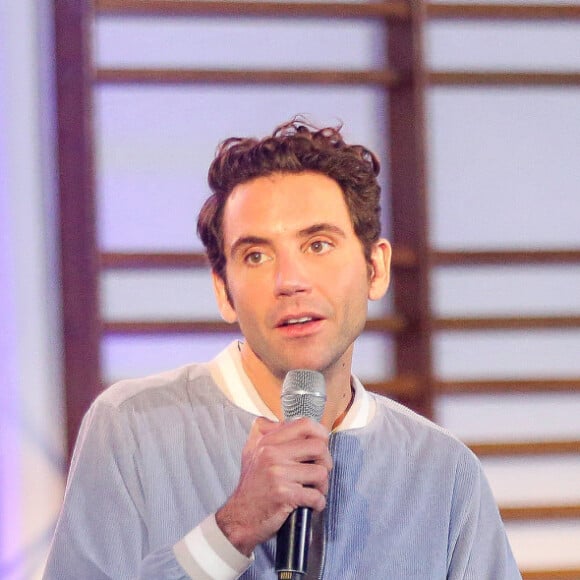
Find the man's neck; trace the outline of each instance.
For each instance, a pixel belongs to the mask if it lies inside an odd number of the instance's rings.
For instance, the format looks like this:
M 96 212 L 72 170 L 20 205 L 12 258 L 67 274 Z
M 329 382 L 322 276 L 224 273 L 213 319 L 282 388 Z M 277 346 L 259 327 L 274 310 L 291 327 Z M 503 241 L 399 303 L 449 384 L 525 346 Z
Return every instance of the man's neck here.
M 350 366 L 342 362 L 333 369 L 327 370 L 324 374 L 326 385 L 326 402 L 321 422 L 329 430 L 336 428 L 343 420 L 351 406 L 354 399 L 354 390 L 351 385 Z M 281 422 L 285 419 L 280 398 L 282 387 L 283 379 L 275 375 L 251 353 L 247 343 L 243 343 L 241 350 L 242 367 L 264 403 Z
M 255 416 L 265 417 L 271 420 L 277 420 L 276 416 L 266 404 L 260 395 L 244 369 L 241 356 L 242 344 L 238 341 L 234 341 L 214 359 L 208 363 L 210 373 L 216 384 L 228 399 L 239 408 Z M 366 427 L 371 421 L 374 416 L 376 408 L 376 400 L 368 394 L 356 378 L 352 375 L 351 382 L 354 393 L 354 398 L 351 403 L 346 405 L 344 412 L 336 416 L 332 425 L 332 431 L 341 431 Z M 278 399 L 280 388 L 279 384 L 275 393 L 275 400 Z
M 354 400 L 354 390 L 351 384 L 350 365 L 344 365 L 339 369 L 325 373 L 326 391 L 327 398 L 321 423 L 330 430 L 337 428 L 348 412 Z M 264 403 L 280 421 L 284 420 L 280 397 L 282 388 L 283 378 L 277 377 L 267 369 L 264 365 L 252 363 L 255 356 L 248 356 L 246 349 L 250 349 L 245 342 L 241 349 L 241 355 L 242 366 L 246 374 Z
M 332 431 L 338 428 L 348 413 L 354 401 L 355 395 L 355 391 L 351 384 L 350 391 L 350 397 L 343 397 L 341 403 L 341 407 L 344 406 L 343 410 L 334 420 L 331 426 L 330 430 Z M 324 416 L 323 421 L 324 423 Z

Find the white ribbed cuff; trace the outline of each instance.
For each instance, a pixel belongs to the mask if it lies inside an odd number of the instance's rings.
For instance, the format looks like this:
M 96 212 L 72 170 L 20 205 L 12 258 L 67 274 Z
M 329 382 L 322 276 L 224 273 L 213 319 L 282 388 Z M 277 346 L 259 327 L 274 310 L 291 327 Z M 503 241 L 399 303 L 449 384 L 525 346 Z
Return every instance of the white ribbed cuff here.
M 215 515 L 211 514 L 174 546 L 173 550 L 177 560 L 190 577 L 199 580 L 235 580 L 247 569 L 253 560 L 240 553 L 229 541 L 218 526 L 215 519 Z

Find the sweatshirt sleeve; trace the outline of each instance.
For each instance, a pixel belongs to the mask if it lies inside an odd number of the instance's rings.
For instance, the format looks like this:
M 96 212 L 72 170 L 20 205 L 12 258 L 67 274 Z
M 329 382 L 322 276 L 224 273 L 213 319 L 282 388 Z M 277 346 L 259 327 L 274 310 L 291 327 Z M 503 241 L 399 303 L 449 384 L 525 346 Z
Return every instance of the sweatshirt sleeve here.
M 170 545 L 151 551 L 148 545 L 148 537 L 145 519 L 145 501 L 135 462 L 136 443 L 126 420 L 120 420 L 118 408 L 98 398 L 83 420 L 72 461 L 62 509 L 56 528 L 43 578 L 47 580 L 62 580 L 83 578 L 100 579 L 179 580 L 190 578 L 193 571 L 206 570 L 207 576 L 196 574 L 196 578 L 217 578 L 231 580 L 238 577 L 252 561 L 238 553 L 223 535 L 216 532 L 211 523 L 218 529 L 213 515 L 196 527 L 174 546 Z M 222 575 L 214 574 L 216 568 Z M 203 548 L 195 547 L 201 542 Z
M 458 464 L 457 469 L 449 535 L 448 566 L 448 580 L 479 580 L 483 578 L 498 580 L 521 580 L 521 576 L 512 553 L 496 503 L 480 462 L 468 451 Z

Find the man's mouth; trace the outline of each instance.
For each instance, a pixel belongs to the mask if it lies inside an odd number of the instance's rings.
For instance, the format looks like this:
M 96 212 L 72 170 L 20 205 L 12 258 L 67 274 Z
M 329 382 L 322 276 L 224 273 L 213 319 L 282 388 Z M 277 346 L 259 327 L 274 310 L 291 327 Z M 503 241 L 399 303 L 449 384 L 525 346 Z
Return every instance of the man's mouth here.
M 295 325 L 306 323 L 312 321 L 313 319 L 312 317 L 304 316 L 304 317 L 288 319 L 282 323 L 282 326 L 286 326 Z
M 300 317 L 290 318 L 284 320 L 280 322 L 279 327 L 283 327 L 296 326 L 320 320 L 319 317 L 305 315 Z

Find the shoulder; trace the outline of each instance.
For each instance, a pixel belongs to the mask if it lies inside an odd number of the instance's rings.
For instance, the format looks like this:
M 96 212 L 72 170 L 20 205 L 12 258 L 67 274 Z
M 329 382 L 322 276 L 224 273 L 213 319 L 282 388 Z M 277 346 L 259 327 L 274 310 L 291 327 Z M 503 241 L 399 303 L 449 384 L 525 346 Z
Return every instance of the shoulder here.
M 470 449 L 454 435 L 449 431 L 401 404 L 379 394 L 371 393 L 376 403 L 376 412 L 372 423 L 376 423 L 375 428 L 390 439 L 397 442 L 398 446 L 403 452 L 426 459 L 428 457 L 432 461 L 436 459 L 446 459 L 457 465 L 461 464 L 479 472 L 480 465 L 479 461 Z
M 175 369 L 141 378 L 122 380 L 108 387 L 94 400 L 83 419 L 76 446 L 88 445 L 111 446 L 122 447 L 128 451 L 137 445 L 137 440 L 146 440 L 161 433 L 165 437 L 170 439 L 169 434 L 178 438 L 186 427 L 202 420 L 208 421 L 224 414 L 222 409 L 230 403 L 215 384 L 205 363 L 186 365 Z
M 170 370 L 148 376 L 121 380 L 106 388 L 95 400 L 94 405 L 121 409 L 128 406 L 140 404 L 152 399 L 163 399 L 174 400 L 186 397 L 192 385 L 207 386 L 214 385 L 209 371 L 205 363 L 193 363 Z

